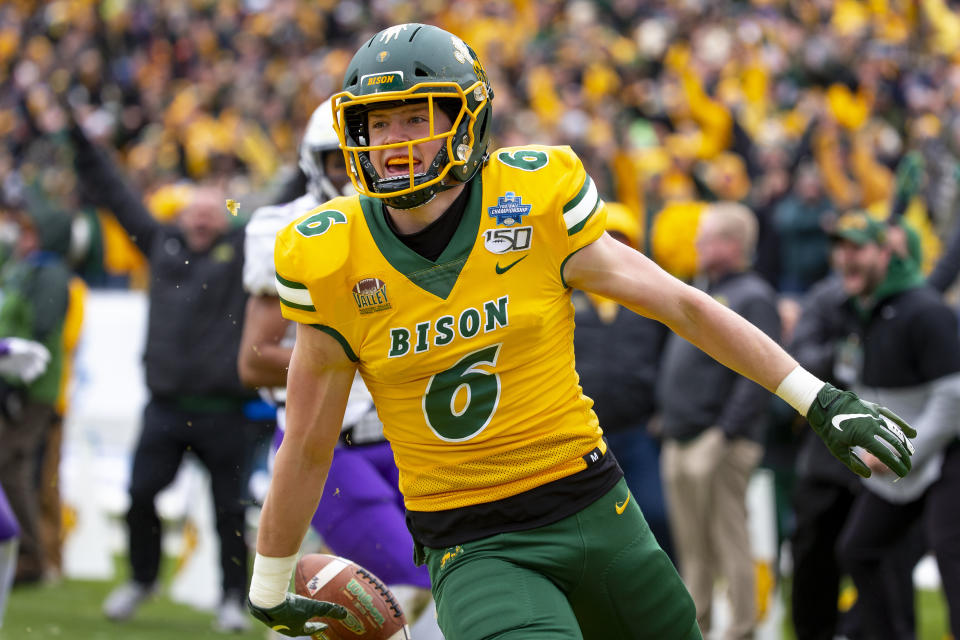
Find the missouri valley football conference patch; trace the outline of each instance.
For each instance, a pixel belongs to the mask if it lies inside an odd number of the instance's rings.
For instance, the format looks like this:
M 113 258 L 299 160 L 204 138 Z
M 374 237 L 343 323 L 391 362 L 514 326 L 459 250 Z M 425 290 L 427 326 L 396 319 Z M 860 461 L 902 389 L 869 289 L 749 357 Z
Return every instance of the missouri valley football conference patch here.
M 361 314 L 367 314 L 390 309 L 392 306 L 388 298 L 386 290 L 386 284 L 381 280 L 377 278 L 365 278 L 356 283 L 352 290 L 353 297 Z

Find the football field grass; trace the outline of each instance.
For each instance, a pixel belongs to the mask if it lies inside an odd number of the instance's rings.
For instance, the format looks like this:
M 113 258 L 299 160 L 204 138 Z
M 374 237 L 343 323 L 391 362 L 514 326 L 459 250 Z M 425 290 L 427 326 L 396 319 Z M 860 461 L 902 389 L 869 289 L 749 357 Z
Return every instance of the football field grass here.
M 915 591 L 915 608 L 917 620 L 917 640 L 950 640 L 949 624 L 944 596 L 942 591 L 919 590 Z M 789 597 L 785 596 L 786 611 L 782 628 L 782 640 L 796 640 L 790 620 Z M 784 583 L 784 593 L 789 594 L 789 578 Z
M 163 594 L 145 604 L 131 621 L 120 624 L 112 623 L 104 619 L 101 613 L 102 602 L 115 583 L 100 581 L 66 580 L 56 585 L 44 585 L 18 588 L 12 594 L 0 634 L 2 640 L 219 640 L 227 638 L 242 640 L 266 638 L 266 629 L 251 619 L 251 631 L 240 634 L 219 634 L 212 629 L 215 614 L 202 612 L 172 601 Z M 942 592 L 917 591 L 918 640 L 948 640 L 947 617 Z M 794 640 L 791 626 L 786 619 L 782 629 L 782 640 Z
M 21 587 L 14 590 L 9 603 L 0 636 L 1 640 L 209 640 L 231 638 L 238 640 L 256 639 L 263 640 L 266 636 L 266 628 L 251 618 L 251 631 L 240 634 L 223 634 L 213 631 L 214 613 L 206 613 L 172 601 L 163 594 L 144 604 L 133 619 L 124 623 L 113 623 L 106 620 L 101 613 L 102 602 L 116 583 L 101 581 L 65 580 L 59 584 Z

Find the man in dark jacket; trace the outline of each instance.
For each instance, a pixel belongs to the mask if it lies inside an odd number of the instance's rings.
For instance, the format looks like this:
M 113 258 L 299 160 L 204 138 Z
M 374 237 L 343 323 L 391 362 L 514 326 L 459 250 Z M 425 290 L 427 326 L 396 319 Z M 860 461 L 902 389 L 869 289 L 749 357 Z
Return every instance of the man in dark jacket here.
M 960 406 L 960 345 L 955 314 L 923 279 L 915 260 L 899 259 L 885 240 L 886 227 L 862 212 L 850 212 L 838 219 L 832 257 L 847 297 L 841 309 L 855 329 L 855 393 L 883 404 L 917 426 L 913 470 L 901 482 L 893 482 L 873 456 L 864 452 L 863 460 L 875 474 L 864 481 L 839 540 L 838 555 L 858 588 L 865 637 L 871 640 L 892 637 L 892 613 L 903 606 L 901 597 L 891 596 L 882 579 L 887 560 L 903 547 L 914 524 L 922 521 L 925 537 L 938 562 L 954 635 L 960 635 L 960 511 L 956 507 L 956 496 L 960 488 L 960 428 L 955 417 Z M 839 430 L 844 426 L 837 416 L 832 424 Z M 912 629 L 899 637 L 912 638 Z
M 843 572 L 836 554 L 837 541 L 856 497 L 861 492 L 861 482 L 840 463 L 814 433 L 806 431 L 797 456 L 793 502 L 795 526 L 791 539 L 793 566 L 791 609 L 795 633 L 798 640 L 832 640 L 835 636 L 860 637 L 861 619 L 858 603 L 841 616 L 838 610 L 839 587 Z M 789 349 L 800 364 L 816 375 L 840 388 L 849 389 L 855 384 L 859 366 L 860 340 L 856 328 L 857 320 L 844 310 L 849 297 L 839 276 L 831 276 L 816 284 L 805 297 Z M 889 558 L 883 582 L 900 601 L 900 606 L 890 612 L 891 637 L 911 637 L 915 621 L 910 578 L 917 559 L 915 545 L 911 544 Z
M 664 354 L 658 388 L 664 441 L 661 465 L 667 500 L 667 506 L 682 577 L 695 602 L 698 622 L 705 636 L 710 630 L 714 580 L 720 575 L 727 579 L 731 601 L 731 621 L 724 638 L 751 638 L 756 622 L 755 572 L 747 527 L 746 492 L 750 476 L 762 458 L 769 393 L 758 385 L 723 366 L 679 336 L 670 335 Z M 709 205 L 701 221 L 697 236 L 698 270 L 708 293 L 775 339 L 780 337 L 780 323 L 772 288 L 749 268 L 756 241 L 757 223 L 753 212 L 740 204 L 726 202 Z
M 247 549 L 244 537 L 244 500 L 249 458 L 247 424 L 242 408 L 252 395 L 239 381 L 236 364 L 246 299 L 242 286 L 243 228 L 229 228 L 222 190 L 213 186 L 197 187 L 173 225 L 160 224 L 146 209 L 140 196 L 132 191 L 103 151 L 92 146 L 76 125 L 71 132 L 76 152 L 75 166 L 88 199 L 111 210 L 149 261 L 151 272 L 148 325 L 144 359 L 150 400 L 144 411 L 142 431 L 134 456 L 130 488 L 130 508 L 127 515 L 132 580 L 116 589 L 104 603 L 104 614 L 113 621 L 132 617 L 140 603 L 155 591 L 161 555 L 161 524 L 153 502 L 158 493 L 172 482 L 187 450 L 195 454 L 210 472 L 220 546 L 223 598 L 217 625 L 224 630 L 242 630 L 249 625 L 244 608 L 247 573 Z

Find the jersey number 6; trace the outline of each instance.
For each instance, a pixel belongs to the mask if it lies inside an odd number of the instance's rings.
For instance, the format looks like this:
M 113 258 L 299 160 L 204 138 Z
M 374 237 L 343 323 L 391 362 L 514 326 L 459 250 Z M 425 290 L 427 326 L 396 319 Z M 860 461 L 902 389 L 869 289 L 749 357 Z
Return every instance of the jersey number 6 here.
M 431 377 L 423 399 L 423 412 L 429 427 L 442 440 L 454 442 L 468 440 L 476 436 L 490 423 L 499 402 L 501 386 L 499 374 L 481 369 L 480 365 L 495 367 L 501 344 L 494 344 L 466 355 L 450 368 Z
M 321 211 L 313 214 L 303 220 L 296 225 L 296 230 L 302 235 L 306 237 L 310 237 L 323 234 L 327 231 L 335 224 L 348 222 L 346 217 L 341 211 L 329 209 Z

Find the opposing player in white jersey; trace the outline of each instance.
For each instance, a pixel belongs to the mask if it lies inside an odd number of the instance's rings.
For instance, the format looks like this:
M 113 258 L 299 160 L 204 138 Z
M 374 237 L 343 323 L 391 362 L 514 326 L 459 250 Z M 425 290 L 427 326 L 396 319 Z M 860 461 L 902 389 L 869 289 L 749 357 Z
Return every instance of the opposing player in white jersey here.
M 344 418 L 340 444 L 333 461 L 327 490 L 311 522 L 333 553 L 347 557 L 372 571 L 395 592 L 410 620 L 430 601 L 428 570 L 413 564 L 413 540 L 405 525 L 403 503 L 398 488 L 398 472 L 371 397 L 362 380 L 356 376 Z M 277 448 L 283 436 L 286 373 L 296 333 L 294 324 L 282 318 L 275 282 L 274 245 L 276 233 L 293 220 L 333 197 L 353 193 L 332 123 L 332 113 L 329 100 L 314 110 L 300 146 L 299 166 L 307 178 L 307 193 L 292 201 L 256 209 L 246 228 L 243 282 L 249 294 L 238 364 L 241 380 L 249 386 L 260 387 L 277 408 L 278 428 L 274 443 Z M 441 637 L 438 627 L 432 637 Z M 420 635 L 431 635 L 424 629 Z

